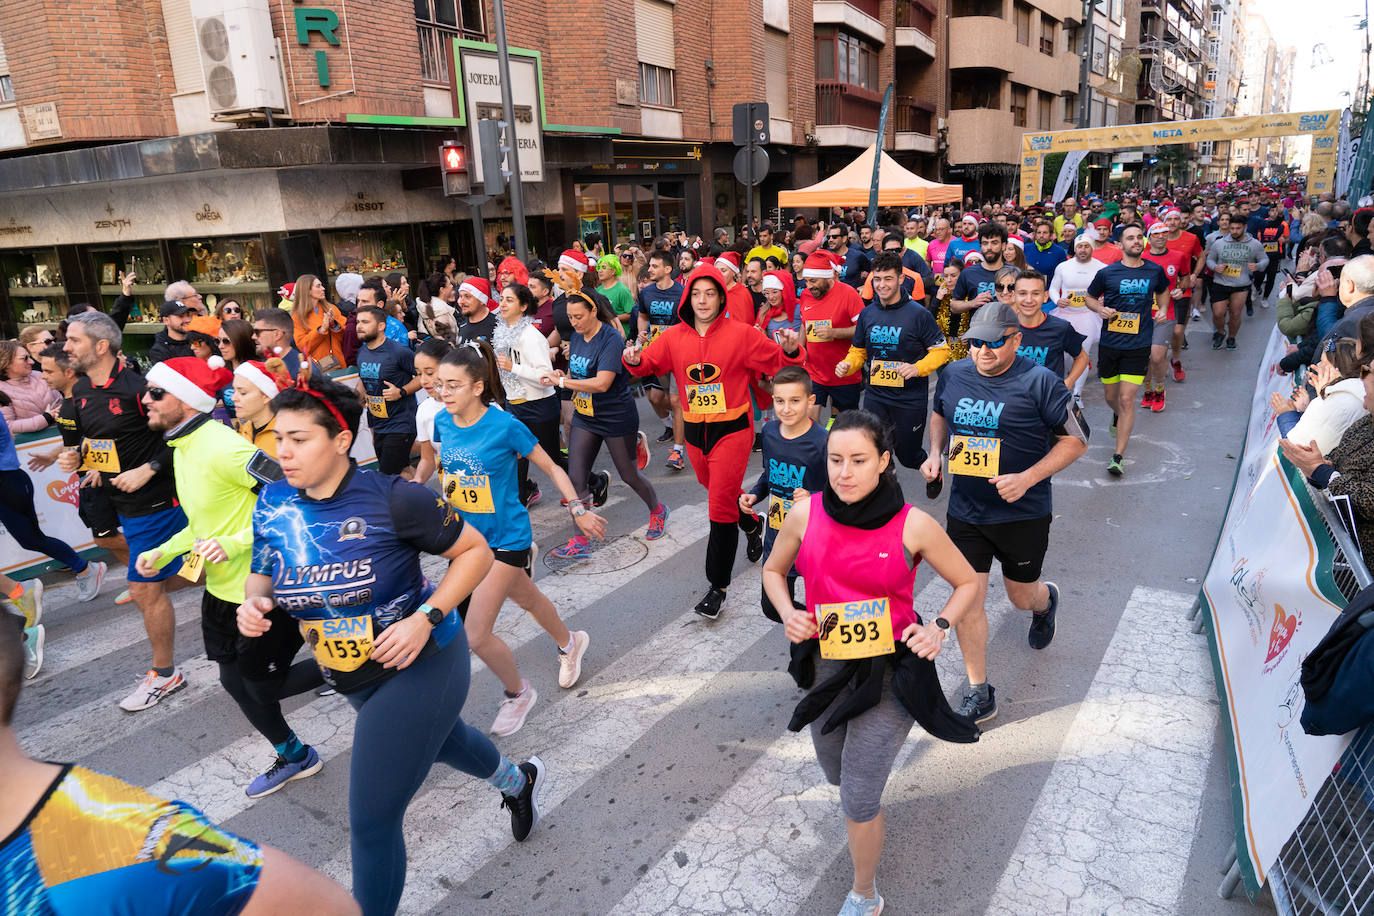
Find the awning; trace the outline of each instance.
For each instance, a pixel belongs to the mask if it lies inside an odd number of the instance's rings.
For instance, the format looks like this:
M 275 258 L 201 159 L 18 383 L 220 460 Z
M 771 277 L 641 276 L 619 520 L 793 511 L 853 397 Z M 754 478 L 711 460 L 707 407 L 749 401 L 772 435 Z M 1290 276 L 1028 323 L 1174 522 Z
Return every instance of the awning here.
M 794 207 L 868 206 L 870 196 L 875 146 L 870 144 L 853 162 L 832 176 L 810 187 L 779 192 L 779 207 Z M 964 196 L 962 186 L 942 184 L 923 178 L 902 167 L 884 152 L 881 156 L 878 184 L 878 206 L 917 206 L 960 202 Z

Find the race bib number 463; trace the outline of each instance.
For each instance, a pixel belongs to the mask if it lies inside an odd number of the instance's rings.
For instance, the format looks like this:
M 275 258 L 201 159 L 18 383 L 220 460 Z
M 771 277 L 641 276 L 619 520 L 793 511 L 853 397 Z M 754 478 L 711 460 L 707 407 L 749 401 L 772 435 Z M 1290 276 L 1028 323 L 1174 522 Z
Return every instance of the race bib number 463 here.
M 815 608 L 821 655 L 825 659 L 846 660 L 864 658 L 893 653 L 895 649 L 889 603 L 886 598 L 827 604 L 818 604 Z

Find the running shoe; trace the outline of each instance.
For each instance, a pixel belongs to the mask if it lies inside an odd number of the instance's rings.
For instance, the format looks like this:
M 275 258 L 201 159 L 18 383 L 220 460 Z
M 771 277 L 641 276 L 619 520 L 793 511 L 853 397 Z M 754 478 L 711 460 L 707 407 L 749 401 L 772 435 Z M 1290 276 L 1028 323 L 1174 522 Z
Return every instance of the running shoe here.
M 1033 613 L 1028 636 L 1029 645 L 1033 649 L 1039 650 L 1047 647 L 1051 642 L 1055 634 L 1055 624 L 1060 595 L 1057 585 L 1051 582 L 1046 582 L 1050 597 L 1050 603 L 1048 609 L 1043 612 Z
M 124 589 L 115 597 L 115 605 L 123 605 L 129 603 L 133 600 L 130 590 Z
M 1114 454 L 1108 463 L 1107 469 L 1110 474 L 1118 477 L 1123 476 L 1124 471 L 1123 466 L 1124 457 L 1120 454 Z
M 39 624 L 23 629 L 24 668 L 23 675 L 26 680 L 32 679 L 39 673 L 43 660 L 43 652 L 45 641 L 45 629 L 43 625 Z
M 1253 318 L 1254 312 L 1253 305 L 1251 300 L 1247 297 L 1246 308 L 1246 315 Z
M 541 819 L 540 803 L 546 769 L 539 757 L 531 756 L 527 761 L 518 765 L 527 778 L 526 787 L 517 795 L 503 795 L 501 806 L 510 810 L 512 835 L 517 842 L 523 842 Z
M 669 451 L 671 452 L 666 460 L 666 464 L 669 468 L 679 471 L 684 470 L 685 466 L 683 450 L 675 448 Z
M 943 475 L 939 474 L 935 479 L 926 483 L 926 495 L 929 500 L 937 499 L 942 491 L 943 485 Z
M 26 629 L 37 626 L 41 620 L 43 609 L 42 603 L 44 590 L 44 585 L 41 579 L 33 578 L 22 583 L 23 591 L 19 597 L 11 602 L 23 615 Z
M 179 668 L 175 668 L 172 675 L 168 677 L 161 677 L 151 668 L 140 680 L 134 691 L 118 704 L 125 712 L 136 712 L 152 707 L 171 694 L 185 687 L 186 682 Z
M 98 594 L 102 584 L 108 568 L 104 562 L 91 562 L 85 575 L 77 577 L 78 595 L 80 601 L 88 602 L 94 599 Z
M 279 754 L 268 769 L 254 778 L 245 792 L 247 797 L 256 799 L 273 793 L 281 789 L 290 781 L 308 777 L 318 772 L 322 767 L 322 761 L 313 747 L 306 746 L 306 757 L 297 762 L 289 762 Z
M 1236 350 L 1237 346 L 1236 339 L 1233 337 L 1228 337 L 1226 340 L 1226 350 Z
M 762 439 L 761 432 L 756 432 L 751 451 L 756 452 L 760 452 L 762 449 Z
M 969 688 L 964 694 L 959 713 L 972 719 L 975 723 L 980 725 L 991 720 L 996 717 L 998 711 L 995 699 L 995 688 L 988 684 L 986 697 L 980 697 L 979 692 Z
M 665 532 L 666 521 L 670 513 L 668 507 L 660 502 L 659 506 L 651 515 L 646 532 L 646 540 L 656 540 L 662 538 Z
M 1152 409 L 1155 393 L 1151 390 L 1146 390 L 1142 396 L 1141 403 L 1141 407 L 1147 409 Z
M 852 890 L 848 894 L 838 916 L 880 916 L 884 911 L 885 902 L 881 895 L 875 892 L 874 898 L 867 898 Z
M 1154 397 L 1151 406 L 1151 410 L 1156 413 L 1164 411 L 1165 407 L 1165 392 L 1162 388 L 1154 392 Z
M 532 481 L 528 481 L 528 486 L 523 488 L 523 492 L 521 496 L 521 502 L 527 509 L 542 498 L 542 493 L 537 485 Z
M 1191 313 L 1191 319 L 1193 322 L 1197 322 L 1201 320 L 1201 314 L 1198 309 L 1194 308 Z
M 496 717 L 491 728 L 491 733 L 500 736 L 508 736 L 519 730 L 523 725 L 537 698 L 537 692 L 527 680 L 522 680 L 522 691 L 518 697 L 503 697 Z
M 559 686 L 565 689 L 573 687 L 580 678 L 582 661 L 589 644 L 589 635 L 584 631 L 573 631 L 572 636 L 573 647 L 571 652 L 564 653 L 560 650 L 559 659 L 559 674 L 558 678 Z
M 697 604 L 694 608 L 695 613 L 709 620 L 715 620 L 719 618 L 723 604 L 727 597 L 726 592 L 713 586 Z
M 589 481 L 589 486 L 594 507 L 600 507 L 607 502 L 610 482 L 610 474 L 605 471 L 594 471 Z
M 1174 381 L 1180 383 L 1184 382 L 1186 378 L 1186 373 L 1182 366 L 1181 361 L 1177 360 L 1173 360 L 1171 364 L 1172 366 Z
M 588 538 L 583 535 L 578 535 L 571 538 L 565 546 L 552 549 L 550 554 L 559 559 L 565 559 L 569 560 L 582 559 L 590 556 L 591 552 Z
M 671 441 L 673 438 L 673 430 L 672 426 L 666 426 L 662 434 L 658 437 L 657 442 L 662 443 Z
M 761 521 L 753 531 L 746 530 L 746 557 L 750 563 L 756 563 L 763 555 L 763 533 L 764 525 Z
M 636 459 L 638 470 L 644 470 L 648 466 L 651 455 L 649 447 L 649 441 L 647 436 L 642 430 L 637 433 Z
M 1225 340 L 1225 335 L 1221 332 L 1213 332 L 1212 339 L 1212 350 L 1220 350 Z
M 1182 343 L 1182 350 L 1187 351 L 1189 348 L 1189 343 L 1187 338 L 1185 337 Z

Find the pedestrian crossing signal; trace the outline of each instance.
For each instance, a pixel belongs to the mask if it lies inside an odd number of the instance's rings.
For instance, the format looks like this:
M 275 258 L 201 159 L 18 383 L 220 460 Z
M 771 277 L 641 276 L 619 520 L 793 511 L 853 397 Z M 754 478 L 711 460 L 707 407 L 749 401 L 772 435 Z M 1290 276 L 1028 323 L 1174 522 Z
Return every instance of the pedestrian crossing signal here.
M 446 197 L 470 194 L 470 185 L 466 149 L 464 145 L 457 141 L 445 141 L 441 147 L 440 160 L 443 186 Z

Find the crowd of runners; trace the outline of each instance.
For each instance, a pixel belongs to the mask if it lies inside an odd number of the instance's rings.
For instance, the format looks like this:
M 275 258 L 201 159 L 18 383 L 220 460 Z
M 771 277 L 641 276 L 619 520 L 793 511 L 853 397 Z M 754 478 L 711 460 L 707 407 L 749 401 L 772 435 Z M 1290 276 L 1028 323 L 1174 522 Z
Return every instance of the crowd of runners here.
M 1282 266 L 1288 319 L 1310 299 L 1311 330 L 1293 334 L 1297 368 L 1320 359 L 1328 332 L 1357 338 L 1341 283 L 1374 295 L 1368 236 L 1370 214 L 1278 183 L 1164 189 L 1023 207 L 1007 202 L 916 212 L 837 212 L 692 238 L 681 232 L 616 245 L 591 235 L 544 262 L 506 257 L 469 276 L 450 257 L 413 287 L 405 276 L 340 276 L 334 292 L 309 274 L 282 289 L 282 306 L 252 313 L 226 299 L 209 308 L 189 282 L 167 287 L 162 330 L 146 356 L 123 349 L 129 290 L 109 311 L 77 305 L 57 332 L 34 326 L 0 347 L 0 521 L 20 545 L 69 567 L 83 603 L 100 593 L 109 568 L 42 532 L 12 434 L 56 428 L 62 444 L 30 455 L 29 470 L 54 465 L 79 478 L 81 518 L 125 576 L 148 636 L 148 666 L 120 709 L 139 714 L 185 686 L 169 592 L 201 584 L 203 650 L 245 718 L 272 748 L 272 764 L 242 788 L 256 799 L 321 771 L 322 757 L 294 732 L 281 701 L 307 691 L 338 691 L 357 714 L 348 785 L 353 896 L 284 854 L 226 833 L 193 809 L 95 772 L 25 758 L 9 723 L 22 681 L 41 673 L 45 640 L 42 580 L 0 581 L 15 615 L 0 615 L 0 860 L 21 913 L 55 911 L 79 895 L 145 895 L 153 912 L 396 912 L 407 876 L 403 815 L 436 761 L 492 784 L 520 842 L 538 825 L 542 790 L 558 760 L 510 760 L 498 746 L 537 710 L 539 689 L 574 689 L 595 635 L 569 627 L 535 580 L 530 505 L 555 497 L 567 511 L 566 538 L 548 554 L 567 564 L 591 560 L 608 535 L 664 538 L 673 515 L 647 474 L 656 438 L 669 473 L 694 473 L 710 508 L 700 618 L 719 621 L 739 558 L 764 565 L 760 612 L 778 622 L 800 698 L 789 727 L 809 726 L 824 777 L 839 787 L 855 878 L 841 914 L 881 913 L 882 790 L 913 723 L 945 741 L 973 742 L 998 711 L 988 656 L 987 592 L 994 559 L 1012 605 L 1029 613 L 1028 647 L 1051 646 L 1062 594 L 1043 569 L 1053 523 L 1051 478 L 1088 451 L 1081 392 L 1095 372 L 1112 415 L 1106 475 L 1122 477 L 1138 413 L 1164 411 L 1167 387 L 1186 383 L 1189 322 L 1211 327 L 1211 350 L 1234 351 L 1241 321 L 1269 303 Z M 547 633 L 550 672 L 522 671 L 494 625 L 508 598 Z M 615 481 L 643 502 L 644 528 L 617 532 L 599 512 Z M 925 619 L 913 607 L 913 583 L 922 560 L 953 589 L 941 612 Z M 465 709 L 472 651 L 500 682 L 505 694 L 496 710 Z M 957 704 L 948 703 L 932 661 L 953 636 L 968 674 Z M 108 829 L 108 845 L 86 865 L 57 861 L 62 838 L 83 835 L 93 821 Z M 928 501 L 949 490 L 944 523 L 906 500 L 895 466 L 919 473 Z M 424 554 L 448 561 L 437 582 L 421 572 Z M 353 455 L 361 436 L 377 467 L 360 467 Z M 639 395 L 663 427 L 645 431 Z M 762 471 L 745 481 L 755 451 Z

